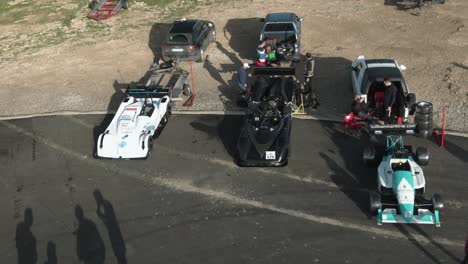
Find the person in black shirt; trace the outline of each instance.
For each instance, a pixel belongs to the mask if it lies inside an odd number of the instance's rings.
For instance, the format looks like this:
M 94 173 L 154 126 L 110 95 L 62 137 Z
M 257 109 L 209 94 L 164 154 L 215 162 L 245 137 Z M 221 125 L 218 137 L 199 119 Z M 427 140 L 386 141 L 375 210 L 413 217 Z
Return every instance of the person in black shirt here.
M 303 88 L 304 88 L 303 92 L 306 96 L 306 100 L 305 107 L 312 105 L 312 108 L 317 109 L 320 104 L 318 101 L 316 94 L 315 88 L 312 84 L 312 78 L 314 75 L 315 65 L 315 61 L 313 58 L 311 53 L 307 53 L 306 56 L 304 64 L 304 77 Z
M 351 109 L 354 115 L 366 120 L 367 122 L 372 121 L 373 117 L 370 115 L 369 114 L 369 108 L 367 104 L 364 100 L 364 96 L 357 95 L 351 106 Z
M 385 78 L 384 81 L 384 110 L 386 114 L 387 119 L 393 111 L 394 114 L 397 109 L 394 109 L 395 104 L 397 99 L 398 91 L 397 87 L 387 78 Z

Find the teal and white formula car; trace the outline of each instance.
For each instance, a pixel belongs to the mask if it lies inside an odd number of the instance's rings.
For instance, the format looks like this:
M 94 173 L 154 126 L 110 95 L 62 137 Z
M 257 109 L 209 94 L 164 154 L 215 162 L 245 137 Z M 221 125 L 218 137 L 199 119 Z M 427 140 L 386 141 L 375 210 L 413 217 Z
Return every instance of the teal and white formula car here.
M 411 146 L 404 146 L 402 135 L 391 135 L 386 137 L 387 145 L 381 161 L 378 167 L 378 192 L 372 192 L 370 195 L 370 211 L 373 215 L 377 214 L 377 222 L 380 226 L 384 223 L 427 224 L 434 224 L 438 227 L 440 226 L 439 211 L 444 208 L 440 195 L 436 194 L 432 194 L 432 199 L 426 199 L 423 195 L 425 191 L 425 180 L 423 172 L 420 165 L 426 165 L 429 160 L 429 154 L 426 148 L 417 148 L 416 153 L 413 153 Z M 375 160 L 375 148 L 367 148 L 364 154 L 364 159 L 368 164 Z

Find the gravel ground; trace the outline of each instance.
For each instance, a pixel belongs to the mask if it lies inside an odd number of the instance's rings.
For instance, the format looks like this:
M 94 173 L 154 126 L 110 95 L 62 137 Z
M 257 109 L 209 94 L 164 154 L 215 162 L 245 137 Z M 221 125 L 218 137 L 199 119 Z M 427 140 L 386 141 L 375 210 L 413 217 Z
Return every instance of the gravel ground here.
M 468 132 L 467 114 L 468 88 L 465 84 L 468 79 L 468 32 L 465 25 L 468 21 L 468 2 L 461 0 L 452 0 L 443 5 L 429 5 L 424 7 L 420 16 L 416 16 L 415 9 L 400 9 L 391 1 L 358 0 L 312 1 L 289 1 L 294 4 L 285 9 L 285 1 L 271 0 L 267 7 L 264 1 L 238 1 L 199 7 L 184 16 L 211 19 L 217 27 L 217 43 L 210 48 L 206 64 L 192 63 L 194 83 L 197 94 L 194 105 L 189 109 L 178 105 L 178 110 L 237 110 L 236 102 L 237 90 L 230 87 L 234 72 L 243 61 L 251 62 L 260 26 L 259 18 L 270 12 L 287 11 L 295 12 L 304 17 L 302 41 L 303 52 L 312 52 L 317 58 L 317 73 L 314 81 L 322 104 L 318 111 L 307 110 L 309 114 L 330 117 L 339 117 L 348 112 L 351 99 L 349 69 L 350 62 L 360 54 L 370 58 L 394 58 L 407 67 L 406 77 L 410 90 L 416 93 L 418 101 L 427 100 L 434 103 L 436 124 L 440 125 L 442 107 L 446 107 L 448 129 Z M 161 21 L 159 14 L 139 3 L 128 11 L 99 25 L 105 25 L 93 33 L 80 35 L 68 30 L 77 36 L 56 45 L 22 51 L 20 46 L 2 44 L 0 56 L 1 84 L 0 97 L 10 99 L 0 102 L 0 115 L 4 116 L 61 111 L 113 110 L 123 94 L 117 89 L 128 83 L 139 80 L 151 64 L 168 24 Z M 0 31 L 6 40 L 20 30 L 26 40 L 31 39 L 30 45 L 34 46 L 34 40 L 44 27 L 23 25 L 0 25 Z M 84 18 L 78 18 L 70 23 L 70 27 L 77 29 Z M 188 62 L 182 66 L 189 69 Z

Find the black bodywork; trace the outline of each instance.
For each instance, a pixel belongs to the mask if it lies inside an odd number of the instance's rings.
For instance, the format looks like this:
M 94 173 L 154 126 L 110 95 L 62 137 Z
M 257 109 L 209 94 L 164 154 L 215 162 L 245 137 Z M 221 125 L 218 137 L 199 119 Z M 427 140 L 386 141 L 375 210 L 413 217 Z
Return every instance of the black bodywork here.
M 203 52 L 206 50 L 210 43 L 216 41 L 216 32 L 214 23 L 206 20 L 189 19 L 187 20 L 179 20 L 174 22 L 169 31 L 162 46 L 162 56 L 165 61 L 175 60 L 173 61 L 182 60 L 203 60 Z
M 249 101 L 249 105 L 243 123 L 237 146 L 238 150 L 238 155 L 237 162 L 239 166 L 283 166 L 287 165 L 289 152 L 290 136 L 292 119 L 291 110 L 293 95 L 296 84 L 294 77 L 294 68 L 254 68 L 253 73 L 255 79 L 253 84 Z

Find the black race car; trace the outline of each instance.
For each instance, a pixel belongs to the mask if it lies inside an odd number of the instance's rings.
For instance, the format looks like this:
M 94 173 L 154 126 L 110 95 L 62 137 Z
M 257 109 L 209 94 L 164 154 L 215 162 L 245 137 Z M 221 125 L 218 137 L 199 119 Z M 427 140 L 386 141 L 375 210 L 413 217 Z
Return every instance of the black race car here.
M 288 161 L 289 148 L 292 117 L 291 112 L 294 107 L 293 98 L 296 85 L 296 81 L 294 78 L 295 72 L 295 68 L 280 68 L 262 67 L 253 69 L 254 83 L 252 87 L 248 105 L 248 109 L 244 120 L 237 146 L 238 150 L 237 164 L 240 166 L 286 166 Z
M 162 56 L 165 61 L 174 60 L 190 60 L 203 61 L 205 58 L 204 52 L 208 47 L 210 43 L 216 41 L 216 36 L 215 25 L 209 21 L 193 19 L 187 19 L 183 18 L 174 22 L 170 29 L 162 46 Z

